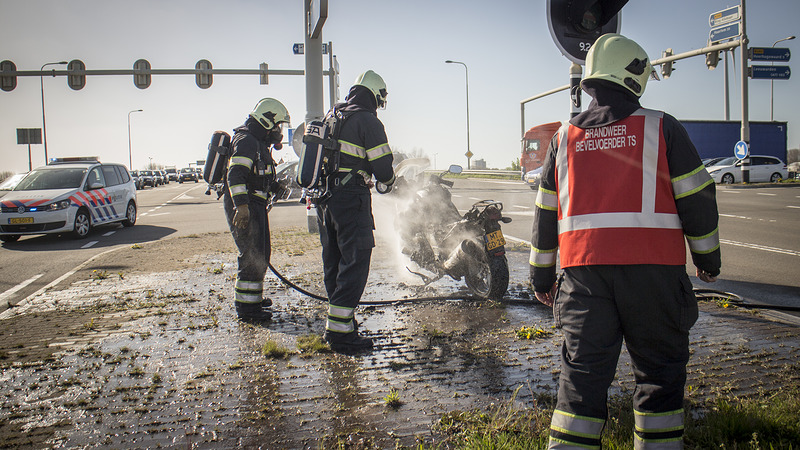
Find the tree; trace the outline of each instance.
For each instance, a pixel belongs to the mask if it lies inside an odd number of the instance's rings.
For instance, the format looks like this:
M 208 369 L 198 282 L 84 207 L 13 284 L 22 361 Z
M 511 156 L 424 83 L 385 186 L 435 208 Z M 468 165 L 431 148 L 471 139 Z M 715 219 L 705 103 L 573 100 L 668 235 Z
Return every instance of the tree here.
M 520 171 L 521 169 L 520 158 L 515 159 L 517 160 L 512 160 L 511 162 L 511 166 L 506 169 L 507 170 Z

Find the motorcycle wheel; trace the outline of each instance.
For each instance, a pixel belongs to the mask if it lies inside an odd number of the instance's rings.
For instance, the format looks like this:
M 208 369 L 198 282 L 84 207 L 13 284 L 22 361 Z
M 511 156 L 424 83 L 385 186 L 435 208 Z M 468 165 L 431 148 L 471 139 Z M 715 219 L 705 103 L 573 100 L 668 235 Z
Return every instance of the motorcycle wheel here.
M 488 299 L 497 300 L 501 300 L 507 290 L 509 282 L 509 271 L 507 259 L 505 255 L 497 256 L 489 256 L 484 253 L 480 261 L 480 268 L 476 273 L 465 276 L 465 281 L 468 287 L 476 296 Z

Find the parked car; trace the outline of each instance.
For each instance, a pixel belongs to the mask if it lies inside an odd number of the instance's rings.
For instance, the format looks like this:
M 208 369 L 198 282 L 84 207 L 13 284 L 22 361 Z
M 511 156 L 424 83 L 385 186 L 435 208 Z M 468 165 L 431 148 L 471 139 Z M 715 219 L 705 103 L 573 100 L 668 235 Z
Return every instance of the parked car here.
M 185 181 L 194 181 L 196 184 L 198 181 L 198 175 L 196 171 L 192 168 L 182 168 L 178 174 L 178 179 L 179 183 L 183 183 Z
M 135 186 L 137 190 L 139 190 L 143 189 L 143 181 L 140 177 L 137 171 L 129 171 L 129 173 L 134 182 L 134 186 Z
M 4 180 L 0 185 L 0 199 L 4 196 L 14 188 L 28 173 L 22 173 L 20 174 L 15 174 Z
M 7 242 L 17 241 L 22 235 L 53 234 L 71 233 L 75 238 L 85 238 L 95 225 L 119 222 L 128 228 L 136 223 L 137 211 L 136 189 L 127 168 L 119 164 L 102 164 L 95 158 L 56 158 L 47 165 L 34 169 L 10 192 L 0 200 L 0 240 Z
M 786 164 L 776 157 L 764 155 L 750 155 L 750 169 L 749 182 L 777 182 L 788 177 L 788 172 Z M 741 167 L 742 161 L 735 157 L 729 157 L 715 163 L 713 166 L 706 167 L 709 173 L 716 183 L 729 184 L 740 182 L 743 180 Z
M 147 186 L 156 187 L 156 179 L 152 170 L 141 170 L 137 172 L 142 180 L 143 187 Z
M 543 166 L 540 167 L 527 172 L 523 176 L 523 181 L 525 181 L 532 190 L 538 190 L 540 182 Z

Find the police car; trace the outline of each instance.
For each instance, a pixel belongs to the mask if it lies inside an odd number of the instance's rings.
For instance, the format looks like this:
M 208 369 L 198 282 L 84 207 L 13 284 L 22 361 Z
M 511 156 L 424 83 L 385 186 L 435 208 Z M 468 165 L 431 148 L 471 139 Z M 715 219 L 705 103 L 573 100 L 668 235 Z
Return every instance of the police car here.
M 137 214 L 136 191 L 135 184 L 126 167 L 120 164 L 102 164 L 95 158 L 55 158 L 48 165 L 34 169 L 11 191 L 0 199 L 0 240 L 7 242 L 17 241 L 22 235 L 53 234 L 71 233 L 75 238 L 85 238 L 95 225 L 119 222 L 124 226 L 129 227 L 135 225 Z

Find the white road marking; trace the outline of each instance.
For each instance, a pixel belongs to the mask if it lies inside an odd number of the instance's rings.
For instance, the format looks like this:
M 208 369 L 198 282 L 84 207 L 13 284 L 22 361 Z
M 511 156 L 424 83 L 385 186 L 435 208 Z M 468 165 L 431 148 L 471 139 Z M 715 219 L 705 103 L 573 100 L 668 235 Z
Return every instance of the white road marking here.
M 788 205 L 787 207 L 789 208 L 800 209 L 800 206 Z
M 742 247 L 766 251 L 793 256 L 800 256 L 800 251 L 764 246 L 756 244 L 746 243 L 721 239 L 720 238 L 720 243 Z
M 150 217 L 160 216 L 163 215 L 167 215 L 172 214 L 169 212 L 162 212 L 164 213 L 150 214 Z
M 112 235 L 117 231 L 110 231 L 108 232 L 107 232 L 102 235 L 103 237 L 107 237 Z
M 0 294 L 0 301 L 3 301 L 15 294 L 17 292 L 24 288 L 35 281 L 39 278 L 45 274 L 38 274 L 34 276 Z
M 772 193 L 757 193 L 757 195 L 771 196 L 775 196 L 778 194 Z
M 530 206 L 518 205 L 511 205 L 514 207 L 524 209 L 528 209 L 532 208 Z
M 506 240 L 515 242 L 527 244 L 528 244 L 529 246 L 530 242 L 529 240 L 522 239 L 512 236 L 508 235 L 504 235 L 504 237 Z
M 15 305 L 18 306 L 22 306 L 32 299 L 49 289 L 55 286 L 75 273 L 85 267 L 94 260 L 108 253 L 125 248 L 125 246 L 120 246 L 105 251 L 93 256 L 70 271 L 66 273 L 27 297 Z M 0 313 L 0 319 L 4 319 L 8 317 L 12 314 L 13 310 L 12 308 Z
M 89 248 L 93 246 L 99 242 L 100 241 L 91 241 L 82 246 L 80 247 L 83 249 Z

